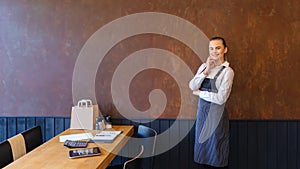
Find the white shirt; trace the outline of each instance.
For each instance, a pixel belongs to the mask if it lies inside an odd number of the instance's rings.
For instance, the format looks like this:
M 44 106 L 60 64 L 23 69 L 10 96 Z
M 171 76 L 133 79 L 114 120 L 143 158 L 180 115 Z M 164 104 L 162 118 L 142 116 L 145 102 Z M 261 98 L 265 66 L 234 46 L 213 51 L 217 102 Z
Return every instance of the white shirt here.
M 226 61 L 221 65 L 216 67 L 210 70 L 210 71 L 207 77 L 203 72 L 204 68 L 206 67 L 206 63 L 203 63 L 199 68 L 196 74 L 193 79 L 189 82 L 189 86 L 192 91 L 199 90 L 199 89 L 204 79 L 207 78 L 213 79 L 217 73 L 222 67 L 223 66 L 225 66 L 225 69 L 221 72 L 216 81 L 216 88 L 218 89 L 218 93 L 216 93 L 205 91 L 200 91 L 199 97 L 207 101 L 221 105 L 225 103 L 227 100 L 230 94 L 233 82 L 234 74 L 234 73 L 233 69 L 229 67 L 229 63 Z

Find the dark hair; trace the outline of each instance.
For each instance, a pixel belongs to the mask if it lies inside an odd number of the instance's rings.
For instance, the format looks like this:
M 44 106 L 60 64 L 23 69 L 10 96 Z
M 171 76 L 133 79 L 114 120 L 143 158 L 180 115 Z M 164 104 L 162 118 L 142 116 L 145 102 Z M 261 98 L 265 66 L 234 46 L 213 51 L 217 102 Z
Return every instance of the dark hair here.
M 224 45 L 225 49 L 227 47 L 225 39 L 221 37 L 213 37 L 209 40 L 211 41 L 216 40 L 221 40 L 223 45 Z

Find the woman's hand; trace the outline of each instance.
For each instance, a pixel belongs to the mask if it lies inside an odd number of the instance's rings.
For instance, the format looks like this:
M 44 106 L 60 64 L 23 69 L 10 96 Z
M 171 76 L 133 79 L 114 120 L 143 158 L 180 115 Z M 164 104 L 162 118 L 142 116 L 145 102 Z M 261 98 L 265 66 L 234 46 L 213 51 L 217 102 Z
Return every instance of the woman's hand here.
M 210 55 L 207 59 L 206 64 L 206 68 L 204 72 L 204 74 L 208 75 L 211 69 L 215 67 L 216 67 L 216 63 L 215 59 L 213 59 Z
M 202 92 L 200 90 L 197 90 L 193 91 L 193 94 L 197 96 L 200 96 L 200 92 Z

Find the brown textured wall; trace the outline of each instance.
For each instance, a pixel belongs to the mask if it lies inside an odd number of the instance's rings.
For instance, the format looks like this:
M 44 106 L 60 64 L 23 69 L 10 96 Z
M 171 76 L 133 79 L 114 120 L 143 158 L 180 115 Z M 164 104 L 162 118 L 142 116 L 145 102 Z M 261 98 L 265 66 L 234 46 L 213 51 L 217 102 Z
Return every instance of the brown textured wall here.
M 69 116 L 72 103 L 72 76 L 75 63 L 81 49 L 90 36 L 103 26 L 112 21 L 123 16 L 140 12 L 162 12 L 178 16 L 194 24 L 205 33 L 207 37 L 219 35 L 226 39 L 229 47 L 229 61 L 235 72 L 235 78 L 232 93 L 227 105 L 231 119 L 300 119 L 300 110 L 297 104 L 300 100 L 299 75 L 300 63 L 298 48 L 300 44 L 300 5 L 298 1 L 292 0 L 283 1 L 277 0 L 248 0 L 244 1 L 232 0 L 215 1 L 193 0 L 182 1 L 178 0 L 150 0 L 114 1 L 80 0 L 76 1 L 64 0 L 24 1 L 14 0 L 1 0 L 0 5 L 0 59 L 0 94 L 0 115 L 7 116 Z M 110 90 L 111 77 L 116 67 L 121 60 L 132 52 L 145 48 L 155 47 L 167 50 L 172 52 L 185 61 L 192 71 L 195 72 L 201 61 L 186 45 L 172 38 L 160 35 L 150 34 L 142 34 L 125 39 L 112 48 L 106 55 L 98 70 L 95 83 L 97 100 L 103 113 L 109 113 L 114 116 L 119 116 L 112 101 Z M 149 108 L 148 93 L 155 88 L 161 88 L 166 94 L 168 101 L 167 106 L 160 118 L 176 118 L 180 107 L 180 93 L 176 84 L 171 76 L 164 72 L 152 69 L 147 71 L 140 72 L 133 80 L 130 87 L 130 98 L 133 104 L 137 109 L 142 110 Z M 189 118 L 194 117 L 194 106 L 186 114 L 183 118 Z M 152 114 L 140 116 L 150 118 Z M 195 106 L 195 100 L 193 100 L 191 105 Z

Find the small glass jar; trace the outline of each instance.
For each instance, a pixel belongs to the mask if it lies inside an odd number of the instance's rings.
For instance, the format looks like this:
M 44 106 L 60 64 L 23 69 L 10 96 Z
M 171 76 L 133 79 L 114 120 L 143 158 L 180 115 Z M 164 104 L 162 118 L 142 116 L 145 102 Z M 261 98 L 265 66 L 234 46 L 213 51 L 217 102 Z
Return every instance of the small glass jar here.
M 106 126 L 105 121 L 102 117 L 97 117 L 96 120 L 95 129 L 98 130 L 104 130 L 105 128 L 105 124 Z

